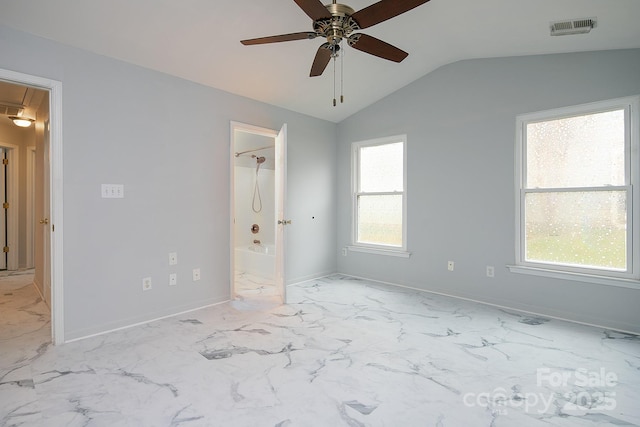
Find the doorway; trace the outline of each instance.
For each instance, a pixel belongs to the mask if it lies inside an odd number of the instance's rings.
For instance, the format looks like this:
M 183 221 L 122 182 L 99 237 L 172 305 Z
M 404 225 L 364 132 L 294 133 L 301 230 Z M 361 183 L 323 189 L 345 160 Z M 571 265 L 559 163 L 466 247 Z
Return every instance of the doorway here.
M 34 224 L 33 233 L 36 274 L 35 282 L 41 281 L 36 286 L 42 297 L 50 307 L 51 315 L 51 337 L 54 344 L 64 344 L 62 273 L 62 234 L 63 230 L 62 213 L 62 142 L 61 116 L 62 108 L 61 94 L 62 86 L 60 82 L 26 74 L 0 69 L 0 81 L 2 90 L 25 89 L 43 94 L 44 100 L 37 111 L 34 124 L 36 147 L 35 167 L 36 171 L 34 185 L 36 195 L 31 203 L 35 207 L 36 217 L 30 219 Z M 20 109 L 24 109 L 27 105 L 15 105 Z M 28 157 L 26 149 L 23 157 L 26 161 Z M 8 268 L 11 269 L 11 251 Z M 11 227 L 9 227 L 9 238 L 11 238 Z M 27 104 L 27 97 L 21 104 Z M 25 162 L 24 170 L 28 169 Z
M 284 235 L 286 222 L 284 214 L 286 187 L 286 125 L 279 131 L 272 130 L 236 122 L 231 122 L 231 209 L 230 258 L 231 296 L 236 304 L 244 308 L 262 308 L 287 302 L 284 272 Z

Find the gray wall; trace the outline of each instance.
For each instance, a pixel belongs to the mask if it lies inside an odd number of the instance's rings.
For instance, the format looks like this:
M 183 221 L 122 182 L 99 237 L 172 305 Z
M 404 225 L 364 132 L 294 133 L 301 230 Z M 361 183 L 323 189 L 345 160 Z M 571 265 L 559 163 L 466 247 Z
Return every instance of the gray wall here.
M 231 120 L 274 129 L 288 123 L 288 186 L 287 217 L 294 222 L 287 230 L 287 280 L 291 282 L 336 271 L 335 249 L 336 125 L 156 72 L 62 45 L 0 26 L 0 68 L 62 81 L 64 158 L 64 296 L 66 339 L 72 339 L 229 299 L 229 211 L 230 166 L 229 133 Z M 99 192 L 101 183 L 125 184 L 125 199 L 102 199 Z M 142 277 L 152 276 L 153 290 L 142 292 Z M 191 268 L 201 267 L 202 281 L 191 282 Z M 168 267 L 168 254 L 177 250 L 179 265 Z M 178 273 L 178 286 L 168 288 L 169 272 Z
M 549 315 L 626 330 L 640 332 L 639 290 L 513 274 L 504 267 L 514 263 L 515 222 L 514 169 L 515 119 L 518 114 L 631 95 L 640 94 L 640 50 L 613 51 L 461 61 L 442 67 L 340 123 L 338 127 L 338 250 L 350 243 L 350 146 L 351 142 L 404 133 L 408 134 L 408 249 L 413 253 L 409 259 L 353 252 L 338 258 L 338 271 L 345 273 Z M 495 278 L 486 278 L 485 265 L 496 266 Z M 447 260 L 455 260 L 455 272 L 447 272 Z

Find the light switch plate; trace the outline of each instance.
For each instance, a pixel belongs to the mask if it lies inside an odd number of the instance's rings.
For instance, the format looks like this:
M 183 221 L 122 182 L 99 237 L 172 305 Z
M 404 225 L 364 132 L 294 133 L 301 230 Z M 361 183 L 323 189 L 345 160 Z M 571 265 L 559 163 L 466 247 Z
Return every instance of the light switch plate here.
M 124 184 L 101 184 L 101 194 L 102 198 L 124 198 Z

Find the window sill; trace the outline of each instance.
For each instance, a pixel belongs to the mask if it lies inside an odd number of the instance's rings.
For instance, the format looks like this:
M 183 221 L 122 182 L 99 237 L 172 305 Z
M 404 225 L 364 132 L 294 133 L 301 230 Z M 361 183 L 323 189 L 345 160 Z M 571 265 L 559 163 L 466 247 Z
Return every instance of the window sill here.
M 514 265 L 507 265 L 508 270 L 513 273 L 547 277 L 567 280 L 578 281 L 603 285 L 627 288 L 640 290 L 640 280 L 610 277 L 589 274 L 568 272 L 552 270 L 542 268 Z
M 385 249 L 369 247 L 355 246 L 351 245 L 346 247 L 349 251 L 366 253 L 398 257 L 409 258 L 411 253 L 403 250 Z

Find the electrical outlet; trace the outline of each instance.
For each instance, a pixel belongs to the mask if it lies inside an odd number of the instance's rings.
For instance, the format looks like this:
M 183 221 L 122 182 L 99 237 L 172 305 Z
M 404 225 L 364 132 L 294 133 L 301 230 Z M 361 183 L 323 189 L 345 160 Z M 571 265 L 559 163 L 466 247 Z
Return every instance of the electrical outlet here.
M 201 277 L 200 273 L 200 269 L 198 268 L 194 269 L 193 270 L 193 281 L 199 281 Z
M 175 273 L 173 273 L 169 275 L 169 286 L 173 286 L 177 285 L 177 274 Z
M 348 249 L 346 247 L 344 248 L 342 248 L 342 256 L 347 256 L 348 252 L 347 253 Z
M 449 271 L 454 271 L 454 261 L 448 261 L 448 263 L 447 267 Z
M 489 277 L 494 277 L 495 273 L 494 267 L 492 266 L 486 266 L 486 276 Z
M 147 278 L 143 278 L 142 285 L 143 291 L 147 291 L 152 289 L 152 281 L 151 277 L 145 277 Z
M 177 252 L 172 252 L 170 253 L 169 254 L 169 265 L 177 265 L 178 261 L 177 254 Z

